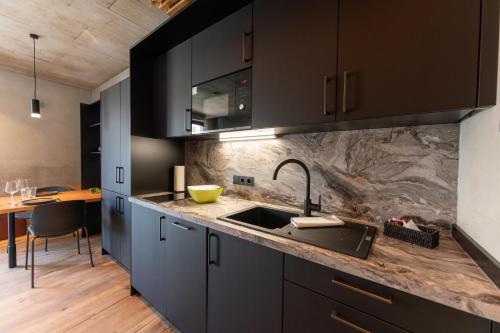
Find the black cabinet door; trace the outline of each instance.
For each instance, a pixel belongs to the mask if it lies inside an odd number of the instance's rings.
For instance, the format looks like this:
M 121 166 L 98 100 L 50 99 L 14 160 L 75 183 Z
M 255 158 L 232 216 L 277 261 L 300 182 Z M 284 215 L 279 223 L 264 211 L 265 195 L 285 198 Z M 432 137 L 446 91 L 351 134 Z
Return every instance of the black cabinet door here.
M 252 5 L 250 4 L 206 29 L 192 38 L 192 84 L 195 85 L 232 73 L 251 66 L 252 60 Z
M 339 74 L 337 120 L 347 120 L 435 112 L 445 110 L 473 108 L 476 104 L 477 91 L 480 14 L 481 1 L 477 0 L 412 0 L 404 1 L 382 0 L 340 0 L 339 45 L 338 72 Z
M 102 194 L 101 226 L 102 248 L 108 252 L 111 256 L 120 261 L 121 253 L 121 231 L 122 227 L 121 220 L 121 216 L 119 207 L 120 203 L 119 194 L 103 189 Z
M 120 83 L 120 103 L 121 107 L 120 118 L 120 166 L 121 168 L 119 176 L 120 180 L 120 193 L 124 195 L 131 195 L 131 153 L 130 110 L 130 79 L 127 78 Z
M 166 290 L 166 317 L 180 330 L 185 333 L 206 332 L 206 269 L 207 265 L 206 258 L 206 228 L 167 215 L 166 268 L 166 277 L 164 283 Z
M 172 137 L 185 136 L 191 134 L 191 43 L 190 39 L 168 51 L 166 55 L 166 108 L 167 116 L 166 123 L 167 137 Z
M 257 0 L 254 4 L 254 49 L 253 72 L 253 128 L 259 128 L 298 125 L 334 121 L 336 100 L 338 0 L 295 1 L 279 0 Z
M 210 230 L 208 237 L 208 261 L 207 332 L 211 333 L 238 332 L 281 332 L 283 272 L 283 253 L 212 230 Z
M 131 238 L 132 249 L 131 256 L 131 284 L 137 291 L 161 313 L 165 316 L 165 255 L 166 233 L 166 221 L 165 216 L 155 210 L 149 209 L 139 205 L 132 204 L 131 211 L 131 225 L 132 229 Z
M 120 243 L 120 261 L 126 268 L 130 270 L 131 262 L 131 218 L 130 203 L 127 196 L 119 196 L 120 205 Z
M 121 120 L 120 83 L 109 88 L 101 93 L 101 183 L 102 188 L 118 193 L 121 189 L 119 179 L 119 169 L 121 162 L 121 152 L 120 148 L 121 132 Z

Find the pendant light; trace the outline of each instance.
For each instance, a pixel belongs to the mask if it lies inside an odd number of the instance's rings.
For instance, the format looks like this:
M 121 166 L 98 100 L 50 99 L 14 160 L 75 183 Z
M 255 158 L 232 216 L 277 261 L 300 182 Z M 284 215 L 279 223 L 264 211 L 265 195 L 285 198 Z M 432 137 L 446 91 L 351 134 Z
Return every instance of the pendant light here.
M 35 34 L 32 33 L 29 35 L 31 39 L 32 37 L 33 43 L 33 67 L 34 89 L 34 97 L 31 101 L 31 117 L 36 118 L 41 118 L 40 107 L 40 103 L 36 95 L 37 82 L 36 79 L 36 55 L 35 40 L 39 38 L 39 36 Z

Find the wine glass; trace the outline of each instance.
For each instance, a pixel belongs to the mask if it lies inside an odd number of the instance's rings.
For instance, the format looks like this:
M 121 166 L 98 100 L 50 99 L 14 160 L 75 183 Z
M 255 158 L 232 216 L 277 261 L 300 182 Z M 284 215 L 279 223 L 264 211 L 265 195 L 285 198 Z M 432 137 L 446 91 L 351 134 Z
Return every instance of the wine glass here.
M 30 186 L 28 184 L 28 179 L 23 178 L 19 178 L 18 180 L 17 178 L 18 188 L 20 189 L 22 189 Z
M 14 206 L 15 204 L 14 198 L 14 194 L 18 192 L 19 190 L 19 186 L 18 181 L 7 181 L 5 188 L 5 192 L 10 194 L 11 196 L 11 205 Z

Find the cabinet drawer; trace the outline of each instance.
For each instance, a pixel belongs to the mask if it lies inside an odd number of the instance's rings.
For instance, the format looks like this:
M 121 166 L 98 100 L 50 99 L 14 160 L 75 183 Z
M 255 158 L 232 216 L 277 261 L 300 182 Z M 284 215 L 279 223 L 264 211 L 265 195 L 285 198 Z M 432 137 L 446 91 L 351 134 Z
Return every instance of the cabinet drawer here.
M 310 289 L 337 301 L 376 317 L 413 332 L 462 332 L 487 333 L 490 329 L 490 322 L 484 319 L 421 298 L 350 275 L 295 257 L 286 255 L 284 275 L 285 279 Z
M 342 332 L 375 333 L 379 332 L 388 333 L 400 333 L 406 331 L 389 324 L 335 301 L 289 282 L 284 282 L 284 314 L 283 323 L 284 333 L 305 332 L 327 333 L 332 332 Z

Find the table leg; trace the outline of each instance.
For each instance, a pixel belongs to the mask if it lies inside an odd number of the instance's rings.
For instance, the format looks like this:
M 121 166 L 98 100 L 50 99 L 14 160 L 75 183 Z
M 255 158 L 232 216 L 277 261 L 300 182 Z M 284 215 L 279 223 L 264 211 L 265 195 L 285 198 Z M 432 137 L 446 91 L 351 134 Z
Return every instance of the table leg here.
M 17 257 L 15 239 L 15 213 L 9 213 L 8 216 L 8 261 L 9 268 L 11 268 L 16 267 L 17 263 L 17 261 L 16 263 Z

